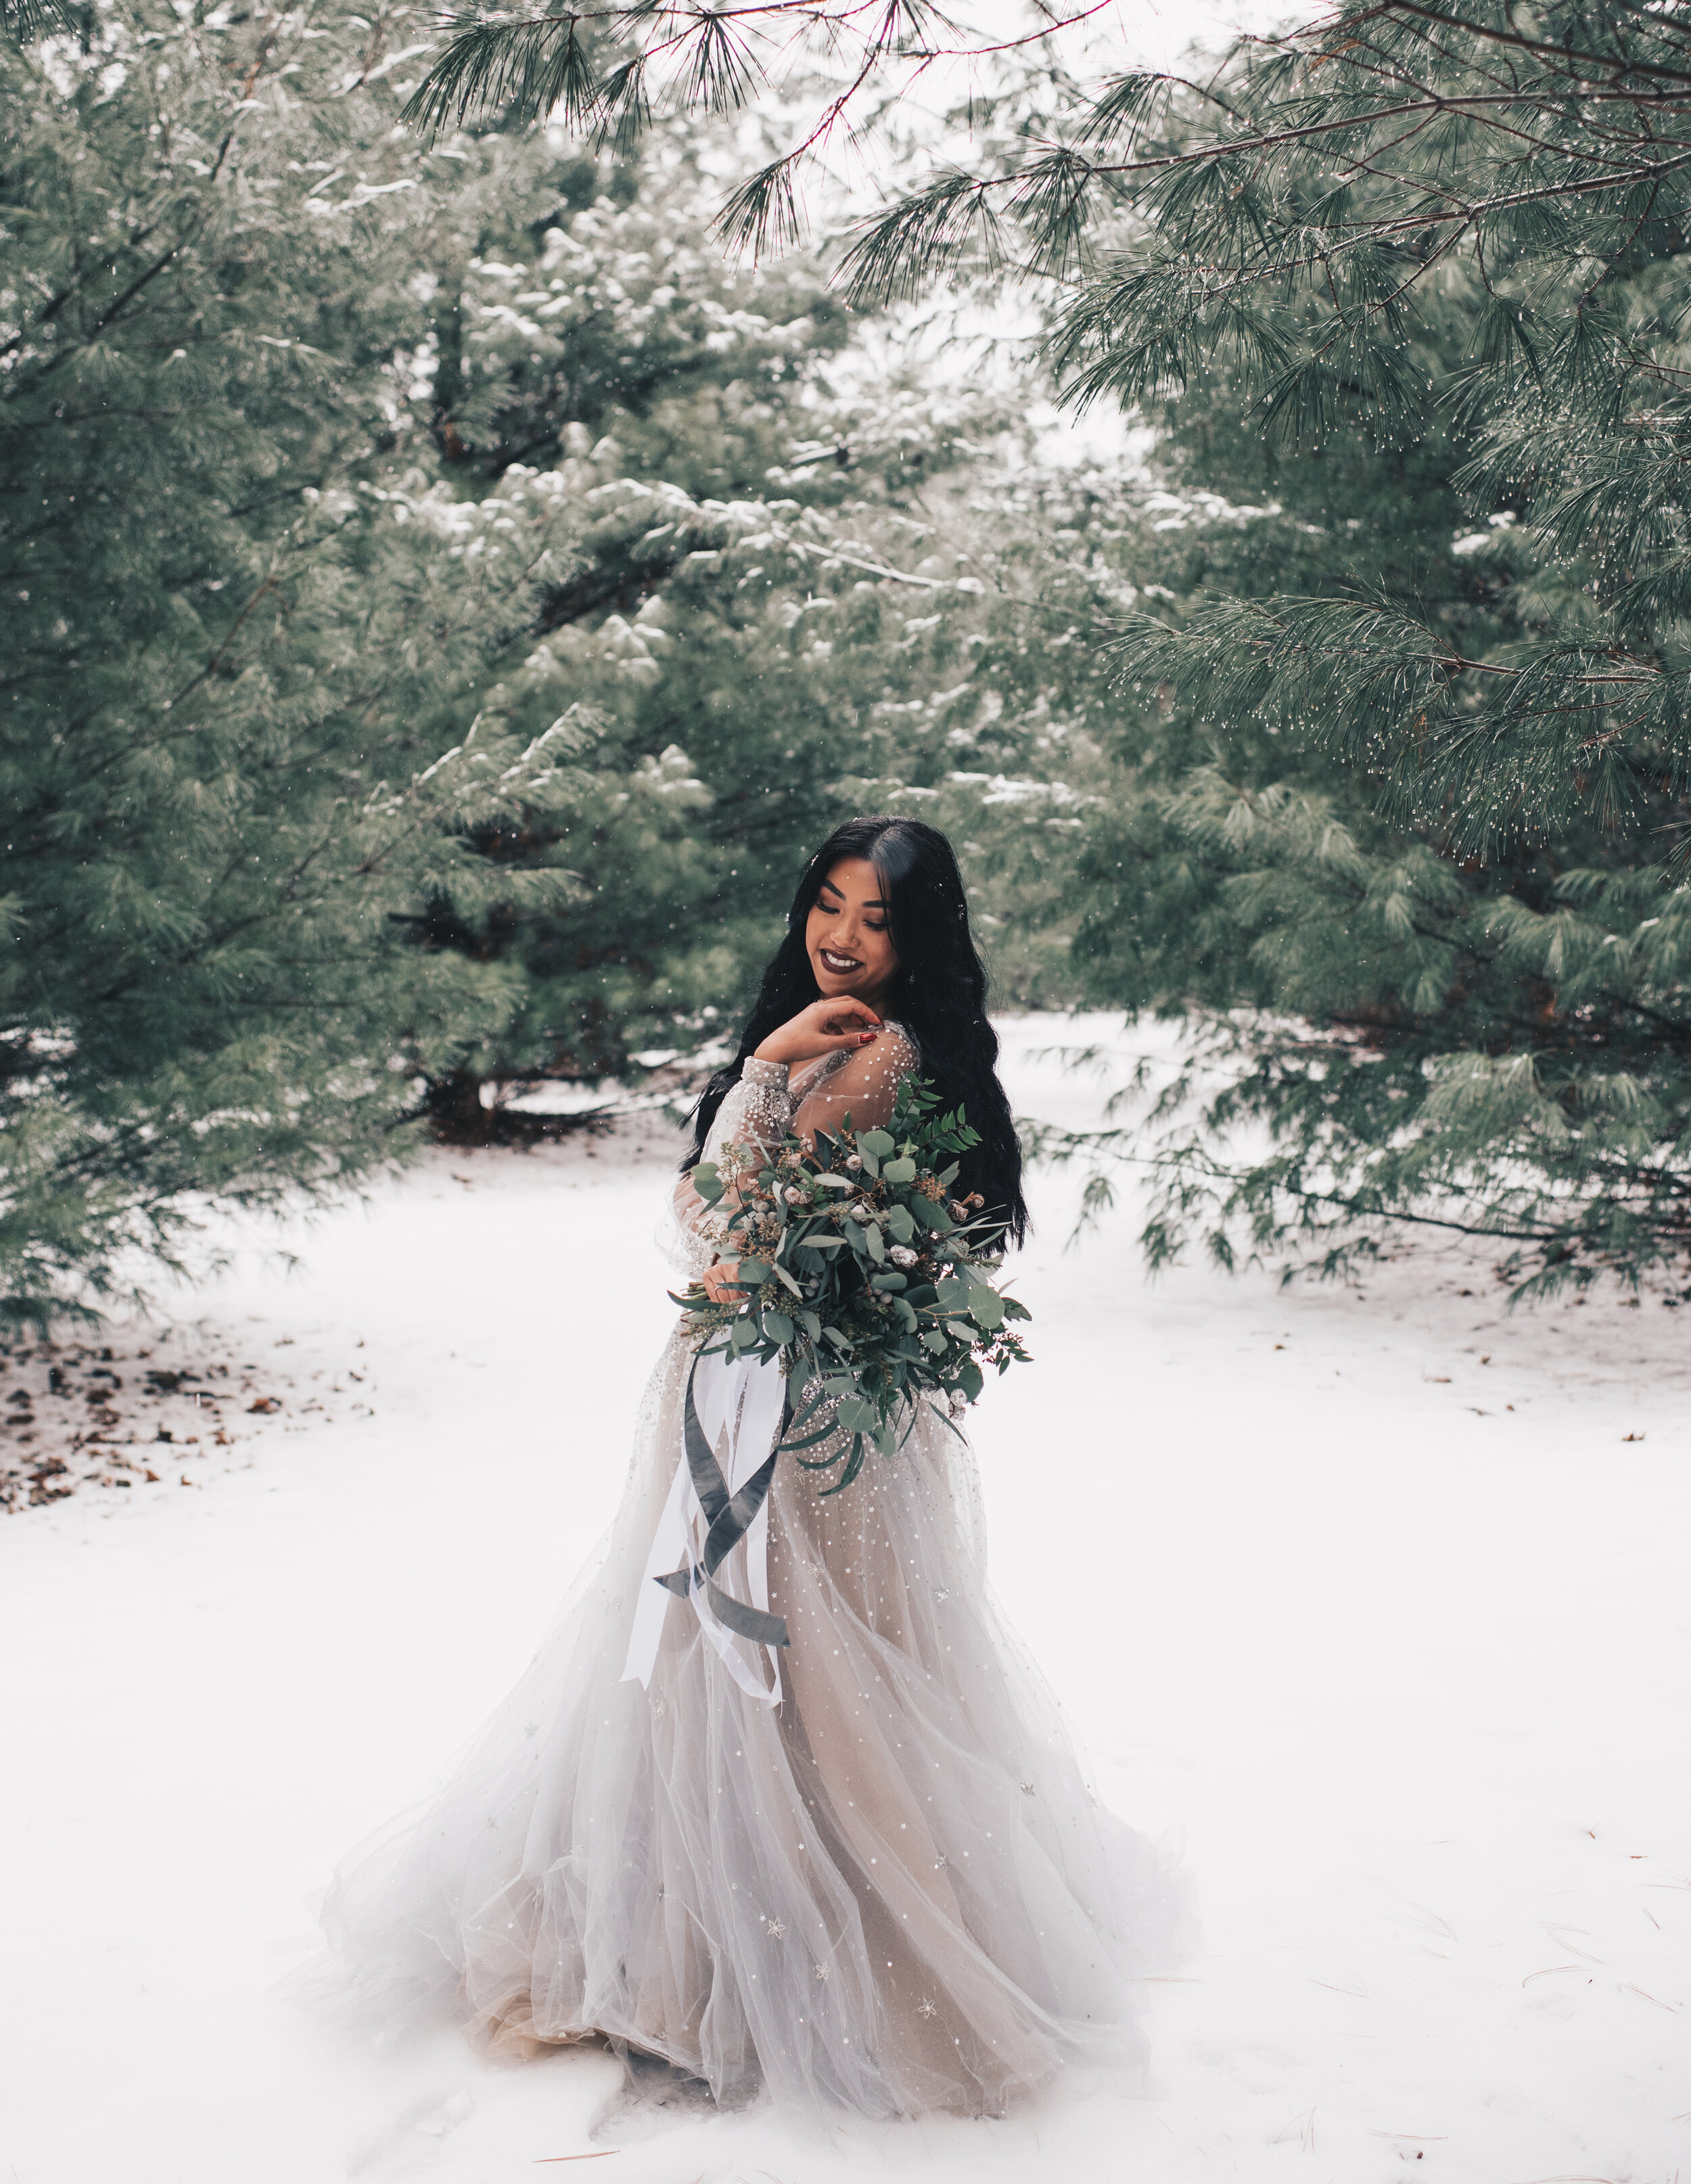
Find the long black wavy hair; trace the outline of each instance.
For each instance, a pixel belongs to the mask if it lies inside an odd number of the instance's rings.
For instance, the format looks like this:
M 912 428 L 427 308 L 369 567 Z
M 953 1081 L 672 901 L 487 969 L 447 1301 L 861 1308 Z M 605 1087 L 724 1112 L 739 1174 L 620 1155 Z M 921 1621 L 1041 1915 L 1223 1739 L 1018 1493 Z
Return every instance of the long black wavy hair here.
M 838 826 L 807 863 L 789 910 L 786 938 L 765 969 L 733 1061 L 712 1076 L 693 1113 L 694 1141 L 681 1167 L 696 1164 L 717 1111 L 756 1048 L 771 1032 L 820 997 L 806 947 L 807 919 L 827 874 L 842 860 L 867 859 L 880 873 L 891 939 L 901 966 L 881 1011 L 908 1030 L 917 1047 L 921 1072 L 937 1087 L 948 1109 L 960 1103 L 982 1142 L 962 1159 L 958 1190 L 981 1193 L 988 1212 L 1020 1244 L 1029 1221 L 1021 1185 L 1021 1156 L 1007 1099 L 996 1072 L 998 1042 L 987 1017 L 987 972 L 971 935 L 965 890 L 954 850 L 944 834 L 917 820 L 866 816 Z

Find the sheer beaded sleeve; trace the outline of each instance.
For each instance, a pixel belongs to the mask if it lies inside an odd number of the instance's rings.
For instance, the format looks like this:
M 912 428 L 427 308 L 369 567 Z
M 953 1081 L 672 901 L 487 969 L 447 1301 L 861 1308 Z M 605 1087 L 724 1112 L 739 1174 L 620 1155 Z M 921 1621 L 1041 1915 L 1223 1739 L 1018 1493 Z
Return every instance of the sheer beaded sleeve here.
M 818 1128 L 833 1134 L 848 1120 L 856 1129 L 883 1126 L 891 1117 L 901 1079 L 918 1067 L 916 1046 L 901 1026 L 889 1022 L 871 1046 L 828 1055 L 788 1072 L 787 1065 L 751 1059 L 745 1062 L 742 1079 L 726 1095 L 712 1124 L 702 1157 L 715 1163 L 731 1144 L 773 1150 L 790 1128 L 811 1139 Z M 689 1173 L 676 1183 L 656 1239 L 664 1255 L 678 1271 L 694 1279 L 715 1260 L 726 1215 L 734 1208 L 731 1197 L 708 1206 L 693 1189 Z
M 918 1056 L 913 1041 L 901 1026 L 889 1022 L 872 1045 L 851 1052 L 832 1055 L 796 1072 L 793 1090 L 798 1104 L 791 1127 L 810 1140 L 819 1128 L 833 1134 L 848 1120 L 854 1128 L 882 1128 L 891 1118 L 901 1080 L 918 1067 Z
M 792 1123 L 794 1104 L 787 1064 L 753 1060 L 745 1062 L 741 1081 L 728 1091 L 713 1122 L 702 1157 L 715 1163 L 731 1143 L 769 1150 L 777 1146 Z M 674 1187 L 670 1207 L 658 1233 L 659 1246 L 673 1265 L 691 1277 L 700 1273 L 715 1261 L 726 1215 L 732 1211 L 731 1198 L 708 1206 L 694 1190 L 690 1173 L 681 1176 Z

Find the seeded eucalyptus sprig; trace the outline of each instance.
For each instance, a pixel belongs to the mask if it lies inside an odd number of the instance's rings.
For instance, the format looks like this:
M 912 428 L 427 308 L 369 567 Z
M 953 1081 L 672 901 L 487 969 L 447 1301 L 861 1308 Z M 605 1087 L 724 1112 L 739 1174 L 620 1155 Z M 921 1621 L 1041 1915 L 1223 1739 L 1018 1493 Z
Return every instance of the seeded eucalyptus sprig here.
M 904 1443 L 925 1401 L 950 1425 L 982 1391 L 986 1365 L 1002 1372 L 1029 1354 L 1007 1323 L 1030 1318 L 1026 1307 L 996 1284 L 1003 1266 L 1004 1222 L 986 1213 L 979 1194 L 954 1199 L 960 1156 L 980 1141 L 960 1106 L 947 1113 L 932 1084 L 906 1078 L 887 1128 L 854 1130 L 848 1114 L 837 1136 L 818 1131 L 813 1148 L 790 1134 L 774 1154 L 735 1147 L 720 1164 L 701 1162 L 692 1172 L 695 1190 L 709 1205 L 730 1204 L 720 1229 L 723 1257 L 738 1260 L 740 1302 L 718 1304 L 696 1283 L 679 1298 L 701 1350 L 776 1362 L 790 1379 L 793 1415 L 784 1446 L 802 1451 L 843 1433 L 849 1441 L 827 1456 L 797 1458 L 808 1469 L 844 1468 L 825 1493 L 837 1492 L 857 1478 L 871 1446 L 890 1456 Z M 795 1440 L 792 1434 L 818 1420 L 816 1430 Z

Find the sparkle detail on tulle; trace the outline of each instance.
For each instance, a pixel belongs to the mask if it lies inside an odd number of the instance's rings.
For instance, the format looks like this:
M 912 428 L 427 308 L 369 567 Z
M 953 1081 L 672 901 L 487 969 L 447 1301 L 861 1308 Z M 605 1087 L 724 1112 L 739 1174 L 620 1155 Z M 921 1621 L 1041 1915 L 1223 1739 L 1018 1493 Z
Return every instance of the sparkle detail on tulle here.
M 942 2109 L 992 2116 L 1110 2031 L 1112 2066 L 1138 2052 L 1124 1975 L 1177 1970 L 1184 1903 L 1163 1858 L 1099 1805 L 1058 1710 L 988 1591 L 979 1481 L 965 1437 L 924 1413 L 901 1451 L 837 1499 L 820 1500 L 811 1474 L 783 1461 L 769 1494 L 769 1596 L 792 1631 L 778 1708 L 753 1703 L 684 1609 L 671 1609 L 646 1685 L 623 1680 L 634 1606 L 655 1524 L 676 1473 L 689 1352 L 677 1327 L 643 1398 L 628 1485 L 609 1542 L 588 1563 L 522 1680 L 423 1815 L 403 1818 L 337 1875 L 325 1921 L 386 2036 L 443 2010 L 464 2014 L 496 2052 L 518 2056 L 601 2035 L 704 2079 L 715 2097 L 882 2117 Z M 793 1070 L 755 1065 L 721 1104 L 704 1151 L 713 1162 L 732 1143 L 770 1153 L 785 1131 L 882 1127 L 916 1050 L 892 1024 L 872 1046 Z M 720 1217 L 681 1177 L 666 1195 L 665 1252 L 687 1277 L 710 1262 Z M 560 1369 L 560 1417 L 568 1417 L 589 1360 Z

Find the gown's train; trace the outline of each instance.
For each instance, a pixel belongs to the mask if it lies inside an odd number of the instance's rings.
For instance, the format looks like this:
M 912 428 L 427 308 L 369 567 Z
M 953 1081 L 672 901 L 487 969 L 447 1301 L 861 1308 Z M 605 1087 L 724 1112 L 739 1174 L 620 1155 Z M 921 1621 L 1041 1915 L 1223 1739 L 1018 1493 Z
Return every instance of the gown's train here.
M 1055 1703 L 988 1593 L 978 1487 L 967 1444 L 926 1416 L 895 1460 L 872 1460 L 854 1487 L 827 1499 L 794 1461 L 778 1464 L 769 1503 L 768 1602 L 789 1628 L 778 1708 L 746 1694 L 685 1602 L 670 1607 L 648 1689 L 622 1678 L 637 1593 L 678 1457 L 688 1354 L 676 1333 L 642 1402 L 630 1483 L 609 1537 L 580 1578 L 529 1669 L 430 1805 L 360 1851 L 336 1876 L 324 1922 L 359 1999 L 392 2022 L 446 2003 L 508 2052 L 604 2034 L 696 2073 L 726 2102 L 766 2086 L 777 2100 L 880 2115 L 944 2108 L 990 2114 L 1094 2042 L 1138 2053 L 1124 1981 L 1174 1962 L 1188 1939 L 1184 1889 L 1165 1858 L 1099 1805 Z M 756 1065 L 722 1106 L 709 1149 L 801 1128 L 884 1121 L 912 1050 L 893 1027 L 871 1049 L 794 1074 Z M 709 1215 L 684 1184 L 676 1194 L 671 1254 L 690 1273 L 709 1261 Z M 748 1599 L 743 1544 L 719 1573 L 731 1595 Z M 1028 1452 L 1028 1480 L 1049 1482 L 1056 1451 Z

